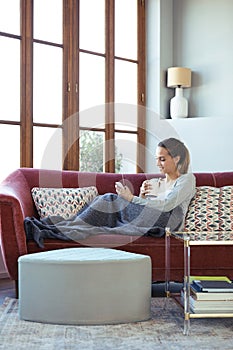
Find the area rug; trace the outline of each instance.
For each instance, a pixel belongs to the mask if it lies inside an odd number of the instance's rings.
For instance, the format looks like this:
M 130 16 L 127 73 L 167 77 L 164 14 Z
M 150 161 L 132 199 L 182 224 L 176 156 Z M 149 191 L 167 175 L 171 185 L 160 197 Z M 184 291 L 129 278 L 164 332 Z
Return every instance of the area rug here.
M 159 349 L 163 350 L 184 349 L 233 349 L 233 319 L 228 318 L 224 319 L 191 319 L 191 331 L 189 335 L 183 335 L 183 315 L 181 307 L 171 298 L 152 298 L 151 305 L 151 319 L 148 321 L 133 323 L 112 325 L 82 326 L 58 325 L 38 323 L 19 320 L 18 315 L 18 300 L 7 297 L 0 309 L 0 349 L 13 350 L 26 350 L 30 349 L 37 350 L 74 350 L 153 350 Z

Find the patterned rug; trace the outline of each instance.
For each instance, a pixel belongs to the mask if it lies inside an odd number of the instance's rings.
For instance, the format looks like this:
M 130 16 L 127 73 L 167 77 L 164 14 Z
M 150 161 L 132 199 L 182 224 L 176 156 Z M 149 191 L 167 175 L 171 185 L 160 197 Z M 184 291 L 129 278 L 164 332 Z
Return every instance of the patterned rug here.
M 0 349 L 9 350 L 26 350 L 30 349 L 37 350 L 55 350 L 59 349 L 64 350 L 130 350 L 154 350 L 159 349 L 163 350 L 184 349 L 233 349 L 233 319 L 228 318 L 224 319 L 191 319 L 191 331 L 189 336 L 183 335 L 183 315 L 182 310 L 178 304 L 171 298 L 152 298 L 151 306 L 152 314 L 151 320 L 143 322 L 113 325 L 84 326 L 56 325 L 24 321 L 18 320 L 18 300 L 7 297 L 0 309 Z

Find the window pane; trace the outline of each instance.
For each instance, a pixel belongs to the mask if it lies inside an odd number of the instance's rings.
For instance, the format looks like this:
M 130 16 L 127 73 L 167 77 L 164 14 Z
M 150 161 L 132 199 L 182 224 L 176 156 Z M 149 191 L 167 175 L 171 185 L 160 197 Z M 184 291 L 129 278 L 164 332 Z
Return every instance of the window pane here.
M 138 112 L 138 108 L 140 108 L 136 105 L 129 104 L 123 103 L 116 103 L 115 106 L 115 129 L 122 130 L 132 131 L 136 131 L 137 130 Z
M 135 173 L 136 171 L 137 165 L 136 160 L 137 162 L 137 135 L 135 134 L 119 133 L 115 133 L 116 145 L 116 154 L 121 155 L 120 157 L 122 158 L 121 162 L 121 166 L 120 168 L 117 162 L 119 157 L 116 157 L 115 165 L 117 173 L 121 172 L 122 173 Z
M 2 32 L 6 32 L 11 34 L 20 35 L 20 0 L 1 0 L 0 3 L 0 31 Z
M 138 0 L 115 0 L 115 55 L 119 57 L 128 58 L 137 60 L 137 4 Z
M 33 141 L 34 139 L 33 148 L 33 159 L 34 165 L 33 163 L 34 168 L 39 168 L 61 170 L 62 168 L 62 131 L 59 127 L 58 129 L 43 127 L 33 127 Z
M 104 172 L 104 152 L 103 148 L 104 142 L 104 133 L 100 132 L 90 131 L 84 130 L 80 132 L 80 171 Z
M 98 105 L 104 104 L 105 100 L 105 59 L 99 56 L 82 53 L 80 53 L 80 83 L 79 90 L 80 96 L 79 94 L 80 102 L 80 111 Z
M 6 125 L 0 124 L 0 149 L 3 150 L 8 150 L 6 151 L 1 151 L 0 154 L 0 165 L 1 163 L 0 172 L 0 182 L 6 178 L 11 172 L 19 168 L 20 166 L 20 127 L 15 125 Z
M 125 61 L 119 60 L 115 60 L 115 100 L 116 102 L 133 104 L 136 105 L 137 103 L 137 64 Z
M 34 38 L 47 41 L 61 44 L 63 41 L 63 32 L 62 28 L 63 22 L 63 13 L 62 8 L 63 0 L 34 0 Z
M 96 52 L 105 53 L 105 0 L 80 0 L 80 48 Z
M 17 39 L 8 38 L 4 37 L 0 37 L 0 75 L 1 79 L 0 90 L 1 101 L 0 106 L 0 120 L 12 120 L 19 121 L 20 117 L 20 41 Z
M 79 120 L 80 126 L 87 128 L 93 128 L 104 129 L 105 127 L 105 110 L 106 106 L 104 104 L 102 105 L 94 106 L 94 107 L 87 109 L 83 110 L 78 114 L 79 116 Z
M 34 44 L 34 70 L 33 109 L 33 122 L 61 124 L 62 120 L 62 49 L 60 48 L 46 45 Z

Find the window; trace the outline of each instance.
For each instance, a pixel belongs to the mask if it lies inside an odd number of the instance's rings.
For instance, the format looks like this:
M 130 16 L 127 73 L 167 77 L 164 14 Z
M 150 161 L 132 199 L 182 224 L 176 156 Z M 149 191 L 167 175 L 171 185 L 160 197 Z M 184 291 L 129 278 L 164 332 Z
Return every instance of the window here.
M 4 179 L 11 171 L 20 166 L 20 82 L 20 10 L 20 0 L 12 0 L 11 2 L 7 1 L 1 1 L 0 4 L 0 66 L 0 94 L 1 98 L 0 111 L 0 161 L 1 165 L 0 176 L 0 181 Z
M 0 161 L 4 164 L 5 174 L 1 169 L 0 180 L 10 172 L 20 166 L 27 167 L 43 167 L 60 169 L 123 172 L 131 172 L 142 171 L 144 166 L 144 154 L 141 150 L 145 144 L 145 117 L 140 109 L 145 103 L 145 16 L 144 1 L 140 0 L 13 0 L 0 2 L 0 68 L 1 78 L 0 89 L 2 100 L 0 108 L 0 132 L 1 148 L 8 148 L 7 161 L 5 152 L 1 152 Z M 87 163 L 87 152 L 93 161 Z M 97 158 L 97 164 L 93 163 Z
M 33 69 L 33 114 L 33 166 L 39 168 L 45 168 L 62 169 L 62 131 L 61 127 L 63 118 L 63 94 L 62 96 L 63 88 L 63 0 L 33 0 L 33 44 L 32 49 L 33 59 L 32 63 Z

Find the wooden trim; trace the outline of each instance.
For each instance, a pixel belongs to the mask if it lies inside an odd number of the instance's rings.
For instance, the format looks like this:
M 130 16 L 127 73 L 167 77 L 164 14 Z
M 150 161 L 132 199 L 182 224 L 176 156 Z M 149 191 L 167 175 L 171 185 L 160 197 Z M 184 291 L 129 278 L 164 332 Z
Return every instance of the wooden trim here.
M 9 33 L 1 32 L 0 30 L 0 36 L 11 38 L 17 39 L 21 39 L 21 36 Z
M 131 62 L 132 63 L 136 63 L 137 65 L 138 61 L 139 60 L 129 59 L 131 58 L 126 58 L 118 56 L 115 56 L 115 59 L 122 61 Z
M 79 88 L 79 30 L 79 24 L 80 22 L 79 17 L 80 9 L 79 0 L 75 0 L 74 3 L 73 16 L 72 20 L 73 24 L 72 29 L 72 57 L 73 63 L 72 68 L 73 68 L 71 73 L 72 75 L 72 106 L 72 113 L 77 113 L 79 110 L 79 96 L 78 92 Z
M 146 49 L 145 40 L 146 36 L 145 21 L 145 5 L 144 1 L 138 0 L 138 131 L 137 154 L 137 172 L 145 172 L 145 156 L 146 134 L 146 78 L 145 80 L 146 72 Z
M 63 160 L 63 169 L 69 169 L 69 161 L 67 153 L 68 147 L 68 140 L 69 134 L 66 120 L 67 120 L 69 114 L 69 110 L 70 90 L 68 87 L 70 83 L 69 81 L 70 63 L 68 59 L 70 55 L 69 49 L 70 49 L 70 12 L 72 11 L 72 7 L 70 10 L 71 3 L 63 0 L 63 136 L 62 140 Z
M 64 96 L 63 105 L 63 157 L 64 161 L 63 165 L 63 169 L 70 170 L 75 170 L 79 169 L 79 145 L 78 138 L 79 122 L 77 113 L 79 108 L 78 91 L 79 72 L 78 68 L 79 64 L 79 57 L 78 48 L 79 44 L 78 40 L 79 36 L 79 29 L 78 25 L 79 21 L 79 0 L 64 0 L 64 13 L 63 17 L 64 23 L 63 40 L 64 44 L 63 85 Z
M 106 129 L 105 140 L 105 172 L 115 172 L 115 153 L 114 130 L 114 103 L 115 93 L 114 84 L 115 86 L 114 77 L 115 70 L 114 67 L 114 57 L 115 49 L 114 51 L 115 31 L 115 0 L 105 0 L 105 22 L 106 20 L 105 29 L 106 61 L 106 65 L 105 96 L 106 107 L 105 108 L 105 125 Z
M 43 44 L 44 45 L 48 45 L 50 46 L 62 48 L 64 46 L 61 44 L 59 44 L 43 40 L 37 39 L 33 39 L 33 43 Z
M 16 121 L 6 120 L 0 120 L 0 124 L 8 125 L 6 124 L 11 125 L 20 125 L 21 124 L 20 121 Z
M 72 101 L 71 106 L 72 109 L 69 117 L 70 137 L 69 135 L 70 147 L 70 163 L 69 170 L 75 170 L 79 169 L 79 113 L 78 115 L 79 107 L 79 22 L 80 24 L 79 17 L 79 0 L 74 0 L 72 15 L 72 35 L 71 40 L 73 41 L 69 44 L 71 45 L 72 55 L 69 59 L 72 60 L 72 69 L 70 79 L 72 88 L 71 93 Z
M 66 0 L 63 0 L 63 115 L 62 119 L 63 123 L 62 149 L 63 169 L 68 169 L 68 159 L 66 155 L 66 151 L 68 147 L 67 143 L 68 141 L 68 130 L 66 126 L 66 122 L 65 122 L 68 116 L 69 93 L 68 88 L 68 73 L 69 69 L 68 65 L 69 49 L 69 36 L 70 20 L 69 16 L 70 10 L 70 6 L 69 2 L 66 6 Z
M 35 122 L 34 121 L 33 126 L 42 127 L 56 128 L 60 128 L 58 127 L 62 128 L 62 125 L 60 124 L 43 123 Z
M 21 0 L 21 69 L 21 81 L 20 85 L 21 91 L 20 104 L 21 112 L 20 121 L 21 119 L 20 138 L 20 167 L 33 167 L 33 49 L 32 45 L 33 27 L 33 4 L 32 0 Z
M 79 48 L 79 52 L 87 54 L 89 54 L 102 57 L 105 58 L 106 54 L 105 53 L 101 53 L 89 50 Z

